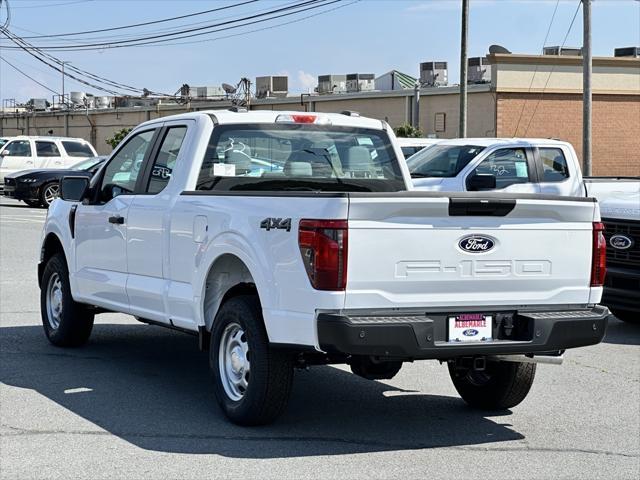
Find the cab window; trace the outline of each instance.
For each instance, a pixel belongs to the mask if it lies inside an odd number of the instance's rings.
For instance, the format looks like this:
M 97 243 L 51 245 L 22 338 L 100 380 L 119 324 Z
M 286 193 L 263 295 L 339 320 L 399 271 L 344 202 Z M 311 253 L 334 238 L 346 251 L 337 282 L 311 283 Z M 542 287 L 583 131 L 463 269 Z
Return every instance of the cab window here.
M 3 152 L 4 155 L 12 156 L 29 157 L 31 156 L 31 148 L 29 140 L 14 140 L 16 141 L 9 142 L 4 149 Z
M 118 195 L 134 193 L 137 179 L 143 164 L 144 159 L 151 145 L 155 130 L 149 130 L 135 135 L 131 138 L 126 143 L 111 160 L 105 168 L 105 172 L 100 185 L 99 196 L 99 200 L 103 202 L 107 202 Z
M 525 148 L 507 148 L 498 150 L 492 153 L 475 169 L 473 174 L 490 174 L 496 176 L 496 189 L 502 189 L 514 184 L 527 183 L 531 181 Z
M 558 148 L 539 148 L 539 154 L 543 171 L 543 182 L 561 182 L 570 177 L 566 159 L 562 150 Z
M 36 151 L 38 157 L 60 157 L 60 153 L 58 148 L 54 142 L 46 141 L 36 141 Z
M 152 168 L 147 188 L 147 192 L 153 194 L 161 192 L 169 182 L 173 173 L 178 155 L 188 127 L 180 126 L 168 128 L 157 155 Z
M 63 141 L 62 144 L 68 156 L 73 157 L 91 157 L 96 156 L 88 144 L 74 141 Z

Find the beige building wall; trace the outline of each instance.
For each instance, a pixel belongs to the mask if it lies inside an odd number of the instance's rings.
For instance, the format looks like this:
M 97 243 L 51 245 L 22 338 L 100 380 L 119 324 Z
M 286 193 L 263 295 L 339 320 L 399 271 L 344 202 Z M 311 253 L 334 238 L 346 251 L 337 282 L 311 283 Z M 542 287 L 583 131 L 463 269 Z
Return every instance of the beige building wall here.
M 434 135 L 440 138 L 457 138 L 459 128 L 459 94 L 450 94 L 448 95 L 426 95 L 421 97 L 420 106 L 420 125 L 424 135 Z M 491 92 L 468 93 L 468 118 L 467 137 L 493 137 L 496 133 L 495 123 L 496 111 L 495 95 Z M 444 115 L 444 130 L 441 129 L 443 113 Z
M 363 116 L 387 121 L 393 128 L 403 124 L 409 120 L 409 114 L 406 96 L 397 96 L 395 97 L 386 97 L 353 99 L 339 99 L 326 101 L 321 99 L 315 99 L 315 111 L 320 112 L 339 112 L 347 110 L 355 111 Z

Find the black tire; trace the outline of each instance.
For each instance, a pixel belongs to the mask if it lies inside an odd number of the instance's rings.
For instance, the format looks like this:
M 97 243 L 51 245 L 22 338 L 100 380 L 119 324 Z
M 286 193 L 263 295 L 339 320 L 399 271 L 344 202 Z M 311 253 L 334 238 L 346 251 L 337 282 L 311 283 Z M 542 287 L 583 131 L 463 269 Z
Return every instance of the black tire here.
M 50 182 L 43 185 L 40 190 L 40 204 L 45 208 L 49 208 L 49 207 L 53 200 L 50 196 L 48 192 L 51 190 L 56 190 L 59 194 L 59 182 L 55 181 L 54 182 Z M 56 196 L 57 199 L 57 193 Z
M 470 369 L 457 369 L 454 362 L 449 362 L 449 373 L 456 389 L 464 401 L 472 407 L 491 410 L 502 410 L 511 408 L 521 403 L 529 392 L 535 377 L 536 364 L 498 361 L 499 362 L 487 362 L 485 371 L 474 371 Z
M 209 357 L 210 370 L 213 378 L 215 396 L 224 413 L 234 423 L 247 426 L 268 424 L 277 418 L 285 409 L 289 399 L 293 377 L 293 364 L 290 355 L 270 347 L 262 316 L 260 303 L 256 296 L 237 296 L 224 303 L 215 317 L 211 338 Z M 228 346 L 233 332 L 239 343 L 234 348 L 237 362 L 234 367 L 234 358 L 221 352 L 221 344 Z M 242 377 L 246 382 L 245 386 L 236 388 L 232 380 L 242 383 Z M 242 355 L 243 348 L 247 348 Z
M 57 253 L 49 259 L 44 269 L 41 286 L 41 316 L 45 334 L 52 344 L 62 347 L 77 347 L 86 343 L 90 336 L 94 320 L 94 313 L 84 305 L 76 302 L 72 299 L 68 276 L 68 270 L 64 254 Z M 59 304 L 60 310 L 56 309 Z
M 634 324 L 640 324 L 640 313 L 624 310 L 614 309 L 610 309 L 615 316 L 615 317 L 624 322 Z
M 39 208 L 41 205 L 40 201 L 36 200 L 25 200 L 25 203 L 30 207 L 35 208 Z

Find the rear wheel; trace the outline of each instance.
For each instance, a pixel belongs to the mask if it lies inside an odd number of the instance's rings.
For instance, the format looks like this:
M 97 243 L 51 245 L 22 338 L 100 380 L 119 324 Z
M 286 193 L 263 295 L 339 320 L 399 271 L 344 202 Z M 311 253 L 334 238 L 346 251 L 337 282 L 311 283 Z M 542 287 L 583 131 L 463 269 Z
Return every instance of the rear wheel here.
M 529 392 L 535 377 L 536 364 L 498 361 L 499 362 L 487 362 L 485 370 L 461 369 L 457 368 L 454 362 L 449 362 L 449 373 L 456 389 L 464 401 L 473 407 L 492 410 L 510 409 L 523 401 Z
M 234 423 L 242 425 L 258 425 L 270 423 L 284 411 L 289 399 L 293 376 L 293 368 L 290 356 L 283 352 L 270 347 L 262 316 L 260 304 L 256 296 L 239 296 L 226 301 L 216 316 L 212 332 L 209 358 L 210 368 L 214 383 L 214 390 L 217 401 L 227 417 Z
M 59 182 L 51 182 L 46 184 L 41 188 L 40 201 L 44 207 L 48 208 L 51 204 L 59 195 Z
M 624 310 L 615 309 L 611 309 L 612 313 L 619 319 L 627 323 L 640 324 L 640 313 Z
M 63 347 L 76 347 L 85 344 L 91 333 L 95 315 L 84 305 L 74 301 L 71 295 L 66 261 L 63 255 L 59 253 L 54 255 L 48 260 L 43 273 L 41 288 L 41 316 L 45 334 L 52 344 Z

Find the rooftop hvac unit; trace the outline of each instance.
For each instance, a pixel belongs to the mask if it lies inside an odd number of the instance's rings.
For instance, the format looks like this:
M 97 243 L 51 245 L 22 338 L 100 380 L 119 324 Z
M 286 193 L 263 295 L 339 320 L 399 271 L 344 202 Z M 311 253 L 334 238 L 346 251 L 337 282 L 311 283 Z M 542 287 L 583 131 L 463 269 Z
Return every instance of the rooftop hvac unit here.
M 350 93 L 356 92 L 369 91 L 373 91 L 375 88 L 375 74 L 369 74 L 356 73 L 352 74 L 346 74 L 346 91 Z
M 106 108 L 110 108 L 112 103 L 112 98 L 108 96 L 98 96 L 96 97 L 95 98 L 95 108 L 102 109 Z
M 640 47 L 624 47 L 620 48 L 614 48 L 614 57 L 625 57 L 640 58 Z
M 265 76 L 263 77 L 256 77 L 256 98 L 279 97 L 286 97 L 288 93 L 288 76 Z
M 325 94 L 337 94 L 346 92 L 347 89 L 346 84 L 346 75 L 342 74 L 332 75 L 324 75 L 318 76 L 318 85 L 316 89 L 317 93 L 322 95 Z
M 195 87 L 196 91 L 196 97 L 203 99 L 210 98 L 225 97 L 225 92 L 221 86 L 206 86 L 204 87 Z
M 490 83 L 491 79 L 491 66 L 487 61 L 486 57 L 473 57 L 468 59 L 468 77 L 467 82 L 473 84 Z
M 448 83 L 448 73 L 447 62 L 424 62 L 420 64 L 420 83 L 424 86 L 446 86 Z
M 81 105 L 83 106 L 88 95 L 84 92 L 70 92 L 69 97 L 71 103 L 75 106 Z
M 42 111 L 46 110 L 47 106 L 47 100 L 42 98 L 32 98 L 27 102 L 28 108 L 29 106 L 31 110 L 36 111 Z
M 575 47 L 549 46 L 551 47 L 543 47 L 543 55 L 547 55 L 576 56 L 582 56 L 582 49 Z

